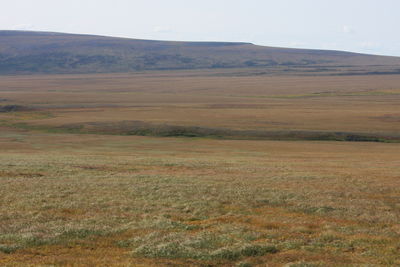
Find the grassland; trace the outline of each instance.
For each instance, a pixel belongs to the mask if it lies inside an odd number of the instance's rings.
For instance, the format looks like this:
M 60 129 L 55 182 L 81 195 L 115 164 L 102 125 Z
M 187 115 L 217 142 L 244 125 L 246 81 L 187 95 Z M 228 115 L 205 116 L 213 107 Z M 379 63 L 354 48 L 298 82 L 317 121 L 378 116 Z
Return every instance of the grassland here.
M 0 112 L 0 120 L 51 129 L 65 130 L 78 129 L 82 132 L 128 134 L 134 134 L 139 125 L 144 132 L 171 126 L 204 128 L 204 132 L 219 135 L 246 135 L 262 136 L 272 132 L 290 136 L 293 132 L 334 134 L 341 133 L 399 139 L 400 127 L 400 112 L 398 106 L 400 98 L 400 75 L 350 76 L 292 76 L 248 75 L 243 71 L 242 76 L 237 76 L 237 72 L 230 76 L 228 72 L 205 71 L 201 72 L 188 71 L 186 72 L 156 72 L 137 74 L 40 76 L 2 77 L 0 81 L 1 106 L 20 105 L 23 109 L 16 113 Z
M 0 82 L 0 105 L 15 108 L 4 108 L 0 115 L 0 266 L 286 266 L 319 266 L 400 265 L 400 144 L 395 142 L 348 142 L 307 140 L 298 133 L 345 133 L 379 136 L 395 141 L 400 131 L 399 86 L 400 76 L 271 76 L 209 71 L 189 72 L 158 72 L 135 74 L 34 76 L 1 77 Z M 132 127 L 139 124 L 142 130 L 174 126 L 224 130 L 218 133 L 266 131 L 295 134 L 291 142 L 251 136 L 201 136 L 183 137 L 179 133 L 169 137 L 149 136 L 149 132 L 132 132 Z

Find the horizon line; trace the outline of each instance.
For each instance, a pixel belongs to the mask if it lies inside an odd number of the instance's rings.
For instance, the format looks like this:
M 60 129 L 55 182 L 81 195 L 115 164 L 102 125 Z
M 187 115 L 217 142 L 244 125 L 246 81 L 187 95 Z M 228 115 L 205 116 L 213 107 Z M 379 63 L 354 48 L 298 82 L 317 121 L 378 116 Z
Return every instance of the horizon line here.
M 86 36 L 100 37 L 109 38 L 115 38 L 133 40 L 144 41 L 165 42 L 188 43 L 222 43 L 250 45 L 265 47 L 274 48 L 290 49 L 303 50 L 310 50 L 325 51 L 350 53 L 362 55 L 378 56 L 389 57 L 400 57 L 400 56 L 384 54 L 372 54 L 365 52 L 361 52 L 346 50 L 331 49 L 315 48 L 299 48 L 287 46 L 282 46 L 266 45 L 249 42 L 243 41 L 219 41 L 211 40 L 205 41 L 183 40 L 176 40 L 154 39 L 147 39 L 121 36 L 101 34 L 81 33 L 65 32 L 45 30 L 20 30 L 0 29 L 0 32 L 17 32 L 36 33 L 59 34 L 71 35 Z

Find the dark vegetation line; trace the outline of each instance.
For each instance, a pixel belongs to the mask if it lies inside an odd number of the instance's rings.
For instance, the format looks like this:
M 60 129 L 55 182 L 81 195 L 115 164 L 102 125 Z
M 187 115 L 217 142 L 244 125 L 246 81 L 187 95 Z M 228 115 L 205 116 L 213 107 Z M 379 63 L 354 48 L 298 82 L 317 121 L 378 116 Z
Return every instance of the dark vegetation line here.
M 33 109 L 25 106 L 17 105 L 3 105 L 5 106 L 0 106 L 0 113 L 16 112 L 19 111 L 28 111 Z M 8 100 L 4 99 L 0 99 L 0 102 L 4 101 L 4 102 Z
M 254 130 L 238 130 L 222 128 L 213 128 L 193 126 L 180 126 L 163 124 L 157 125 L 139 121 L 122 121 L 120 122 L 96 122 L 80 124 L 68 124 L 60 126 L 36 125 L 32 125 L 24 123 L 19 123 L 7 124 L 7 126 L 29 130 L 38 130 L 53 133 L 90 134 L 125 135 L 165 137 L 207 138 L 217 139 L 240 140 L 272 140 L 313 141 L 340 141 L 363 142 L 373 142 L 400 143 L 400 136 L 380 134 L 347 132 L 319 131 L 275 130 L 274 131 Z

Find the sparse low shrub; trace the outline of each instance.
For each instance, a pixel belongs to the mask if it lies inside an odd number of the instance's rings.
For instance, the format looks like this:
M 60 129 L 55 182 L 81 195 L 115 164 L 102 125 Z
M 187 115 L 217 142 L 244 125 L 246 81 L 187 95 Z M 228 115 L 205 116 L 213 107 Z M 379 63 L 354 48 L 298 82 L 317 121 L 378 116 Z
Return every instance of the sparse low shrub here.
M 30 110 L 28 109 L 30 108 L 19 105 L 3 105 L 5 106 L 0 106 L 0 113 L 3 112 L 5 113 L 10 112 L 14 112 L 19 111 Z
M 118 247 L 123 248 L 127 248 L 132 246 L 132 241 L 130 240 L 119 240 L 121 241 L 117 241 L 116 244 Z
M 254 256 L 261 256 L 270 253 L 277 253 L 278 251 L 278 249 L 274 246 L 270 246 L 252 245 L 247 245 L 241 249 L 241 254 L 244 256 L 249 256 L 247 257 Z
M 65 239 L 82 239 L 86 238 L 90 236 L 102 235 L 105 234 L 101 231 L 89 229 L 73 229 L 66 231 L 61 234 L 60 238 Z
M 29 246 L 27 247 L 34 246 L 40 246 L 45 245 L 50 243 L 54 240 L 41 238 L 35 236 L 31 236 L 29 237 L 23 238 L 21 242 L 23 245 L 24 246 Z
M 151 234 L 122 243 L 120 244 L 126 246 L 128 245 L 137 246 L 132 253 L 135 255 L 139 255 L 143 257 L 154 258 L 188 258 L 202 260 L 218 260 L 235 261 L 244 257 L 250 257 L 261 256 L 270 253 L 274 253 L 279 252 L 277 248 L 273 246 L 254 244 L 243 244 L 240 240 L 230 238 L 231 234 L 219 233 L 203 232 L 196 235 L 190 235 L 181 232 L 177 233 L 172 233 L 167 235 L 163 235 L 159 233 L 155 234 Z
M 7 254 L 10 254 L 16 251 L 19 247 L 14 245 L 0 245 L 0 252 Z

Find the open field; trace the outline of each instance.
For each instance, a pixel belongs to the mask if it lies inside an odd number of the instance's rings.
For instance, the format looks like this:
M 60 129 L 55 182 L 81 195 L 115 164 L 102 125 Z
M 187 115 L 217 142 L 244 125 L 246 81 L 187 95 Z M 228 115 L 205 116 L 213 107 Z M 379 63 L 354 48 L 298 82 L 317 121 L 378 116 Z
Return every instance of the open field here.
M 259 75 L 244 70 L 219 71 L 154 72 L 129 74 L 34 76 L 3 76 L 0 83 L 0 266 L 309 266 L 400 265 L 400 75 L 349 76 Z M 376 142 L 349 142 L 327 141 L 338 140 Z
M 312 263 L 316 265 L 375 264 L 400 265 L 399 237 L 400 233 L 399 178 L 399 144 L 344 142 L 308 142 L 221 140 L 90 135 L 33 134 L 2 129 L 0 138 L 1 152 L 1 216 L 0 265 L 10 266 L 32 264 L 122 265 L 193 265 L 210 264 L 231 266 L 239 263 L 281 265 L 289 263 Z
M 255 136 L 273 132 L 281 132 L 289 134 L 294 131 L 332 133 L 342 132 L 365 135 L 369 134 L 400 140 L 400 112 L 399 108 L 400 94 L 400 75 L 350 76 L 282 76 L 254 75 L 229 76 L 229 72 L 216 72 L 206 71 L 200 72 L 188 71 L 186 72 L 168 72 L 132 74 L 86 75 L 2 77 L 0 81 L 0 92 L 3 106 L 16 104 L 31 110 L 15 113 L 0 113 L 0 120 L 16 123 L 40 126 L 47 128 L 78 129 L 82 132 L 130 134 L 135 134 L 136 125 L 144 124 L 142 132 L 152 134 L 152 129 L 169 126 L 200 127 L 210 130 L 226 130 L 219 136 L 229 135 L 229 131 L 253 131 Z M 235 135 L 253 135 L 241 132 Z

